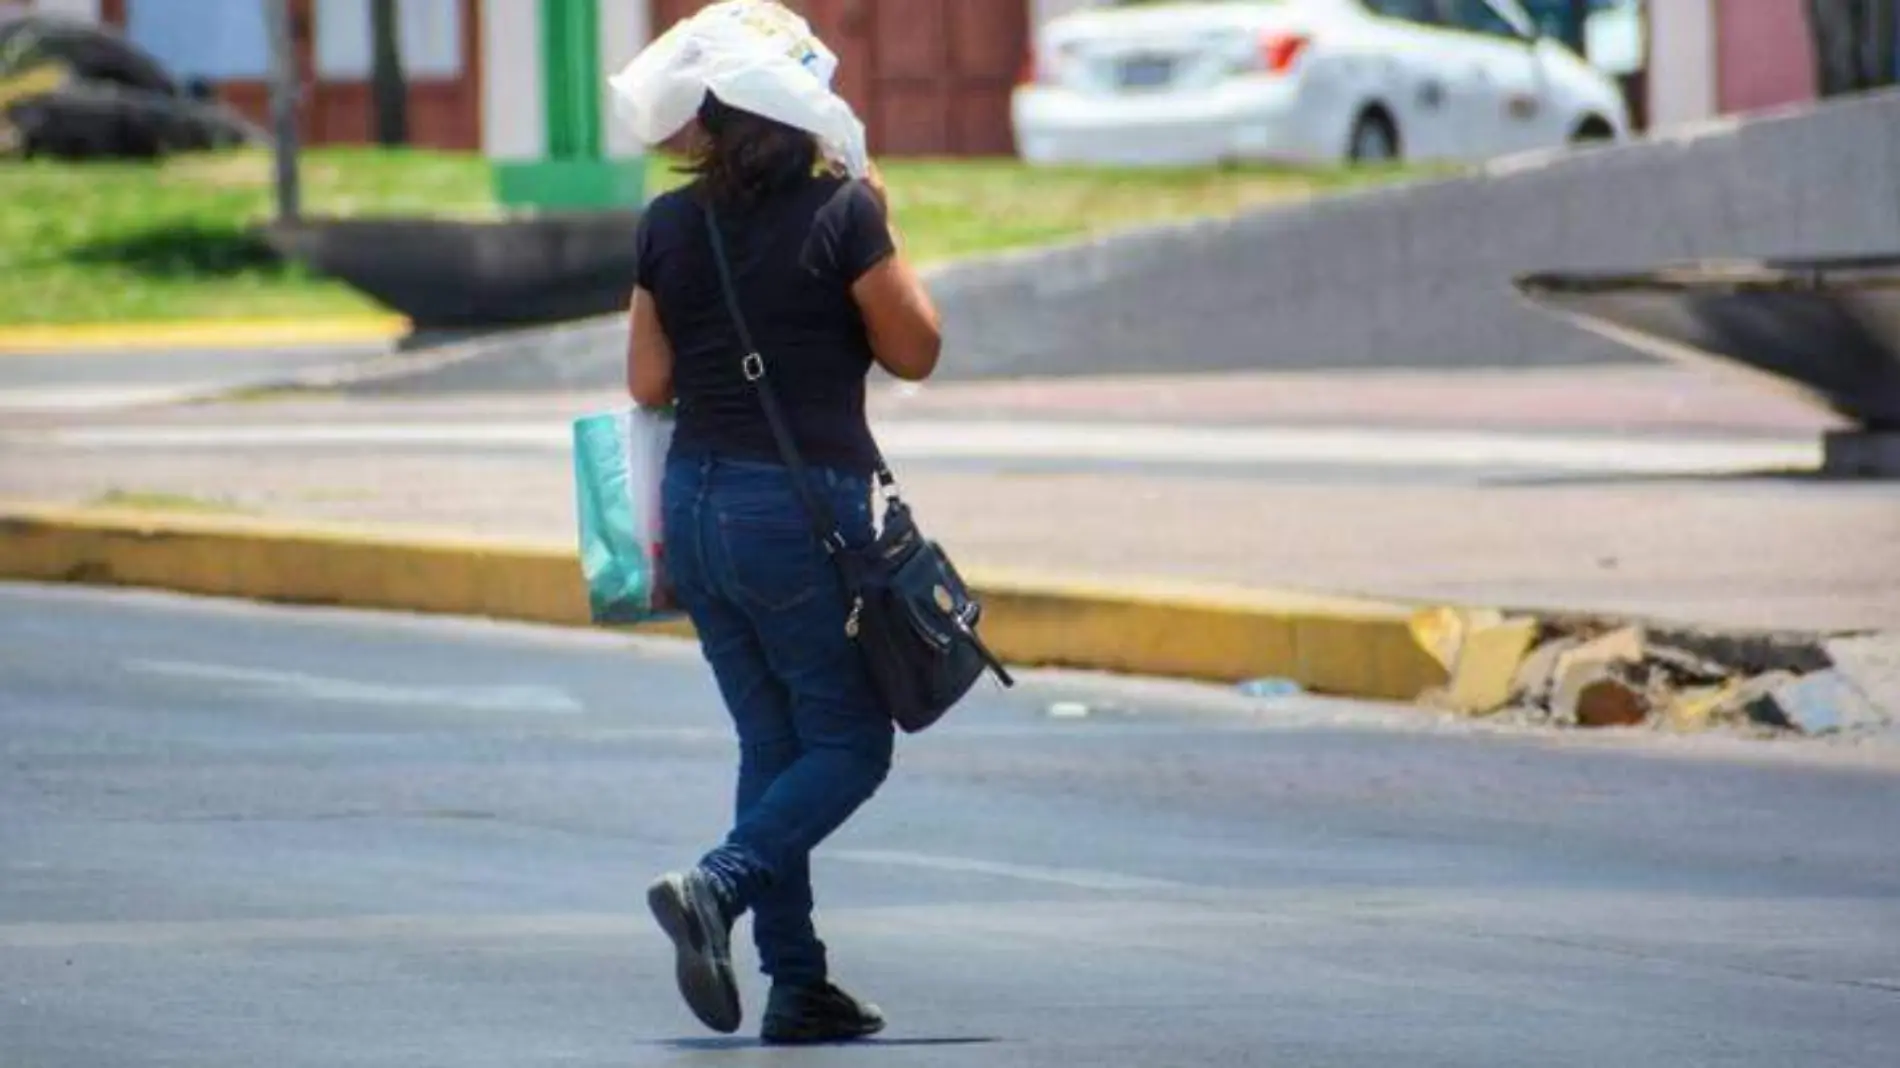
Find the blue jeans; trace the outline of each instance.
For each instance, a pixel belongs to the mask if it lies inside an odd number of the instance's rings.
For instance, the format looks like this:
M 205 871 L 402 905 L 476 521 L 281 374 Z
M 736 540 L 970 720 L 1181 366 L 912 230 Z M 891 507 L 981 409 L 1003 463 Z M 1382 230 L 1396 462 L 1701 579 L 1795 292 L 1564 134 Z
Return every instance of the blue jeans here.
M 894 725 L 878 700 L 855 645 L 845 634 L 847 610 L 841 579 L 812 531 L 788 470 L 777 465 L 676 457 L 667 466 L 663 489 L 664 534 L 671 577 L 696 630 L 737 730 L 740 750 L 735 823 L 724 843 L 701 860 L 704 867 L 732 889 L 739 905 L 750 908 L 763 971 L 777 981 L 803 984 L 826 979 L 825 949 L 813 927 L 809 853 L 875 792 L 890 770 Z M 866 544 L 874 534 L 868 479 L 816 468 L 811 477 L 852 545 Z

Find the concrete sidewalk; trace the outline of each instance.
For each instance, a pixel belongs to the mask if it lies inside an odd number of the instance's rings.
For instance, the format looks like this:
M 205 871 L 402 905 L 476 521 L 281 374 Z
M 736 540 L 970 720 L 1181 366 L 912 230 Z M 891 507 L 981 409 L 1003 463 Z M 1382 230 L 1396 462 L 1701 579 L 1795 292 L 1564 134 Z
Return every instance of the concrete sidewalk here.
M 1394 431 L 1388 459 L 1349 466 L 1290 462 L 1250 467 L 1011 461 L 905 463 L 900 473 L 928 528 L 970 565 L 1101 578 L 1144 576 L 1396 598 L 1624 613 L 1731 626 L 1823 629 L 1900 628 L 1900 485 L 1830 483 L 1796 475 L 1627 478 L 1482 467 L 1423 473 L 1407 465 L 1408 439 Z M 0 440 L 0 497 L 81 504 L 114 494 L 122 503 L 240 509 L 274 517 L 400 524 L 573 544 L 571 469 L 558 441 L 572 415 L 616 403 L 611 395 L 243 404 L 60 418 L 57 427 L 109 427 L 123 436 L 116 447 L 40 440 L 31 431 Z M 1386 426 L 1439 423 L 1448 428 L 1535 427 L 1594 434 L 1610 448 L 1649 449 L 1707 440 L 1714 428 L 1770 442 L 1809 440 L 1830 422 L 1788 400 L 1671 371 L 1621 370 L 1464 376 L 1241 376 L 1117 382 L 976 385 L 881 395 L 873 406 L 882 424 L 897 429 L 942 414 L 995 419 L 1003 433 L 1031 418 L 1193 422 L 1191 416 L 1246 425 L 1353 422 L 1375 443 Z M 501 423 L 537 427 L 553 445 L 530 448 L 504 438 L 452 448 L 413 443 L 181 446 L 157 432 L 172 429 L 362 426 L 492 428 Z M 1503 451 L 1541 439 L 1502 432 L 1487 440 Z M 139 445 L 140 427 L 154 430 L 153 444 Z

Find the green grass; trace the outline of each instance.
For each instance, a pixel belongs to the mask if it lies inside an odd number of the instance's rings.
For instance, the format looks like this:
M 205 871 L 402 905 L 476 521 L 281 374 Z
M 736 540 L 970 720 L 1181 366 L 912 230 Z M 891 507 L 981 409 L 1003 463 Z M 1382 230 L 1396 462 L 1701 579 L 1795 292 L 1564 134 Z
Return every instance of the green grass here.
M 209 318 L 267 318 L 379 311 L 374 304 L 341 284 L 276 260 L 251 231 L 273 210 L 271 162 L 266 152 L 181 157 L 161 164 L 0 162 L 0 325 L 81 323 Z M 1010 160 L 988 161 L 893 161 L 885 170 L 910 255 L 923 262 L 1032 245 L 1154 221 L 1227 214 L 1249 206 L 1300 199 L 1354 185 L 1390 180 L 1396 172 L 1303 171 L 1271 168 L 1146 171 L 1070 169 L 1032 171 Z M 301 170 L 306 210 L 310 214 L 498 216 L 486 161 L 471 155 L 326 148 L 306 153 Z M 681 182 L 668 159 L 653 159 L 649 187 L 656 191 Z
M 182 494 L 112 489 L 88 501 L 89 506 L 127 510 L 202 514 L 235 515 L 248 514 L 246 510 L 228 501 L 207 499 Z

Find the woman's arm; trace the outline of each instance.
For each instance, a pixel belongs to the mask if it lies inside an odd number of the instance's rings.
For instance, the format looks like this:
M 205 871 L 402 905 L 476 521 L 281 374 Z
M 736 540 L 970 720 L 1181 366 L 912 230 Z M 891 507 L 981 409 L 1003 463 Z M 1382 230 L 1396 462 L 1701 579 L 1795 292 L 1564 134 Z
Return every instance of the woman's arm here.
M 923 381 L 933 373 L 941 356 L 942 340 L 939 314 L 920 280 L 900 253 L 888 258 L 864 274 L 853 286 L 852 293 L 863 315 L 870 344 L 878 363 L 894 376 L 907 381 Z
M 901 237 L 893 223 L 887 223 L 895 251 L 863 274 L 852 286 L 852 294 L 862 313 L 873 352 L 879 364 L 896 377 L 909 381 L 922 381 L 934 373 L 942 350 L 941 317 L 918 275 L 903 255 Z M 888 221 L 888 202 L 881 176 L 874 168 L 866 181 L 884 209 Z
M 675 395 L 673 379 L 674 353 L 662 327 L 652 295 L 644 288 L 636 287 L 633 294 L 627 363 L 629 393 L 638 405 L 648 408 L 661 408 L 673 402 Z

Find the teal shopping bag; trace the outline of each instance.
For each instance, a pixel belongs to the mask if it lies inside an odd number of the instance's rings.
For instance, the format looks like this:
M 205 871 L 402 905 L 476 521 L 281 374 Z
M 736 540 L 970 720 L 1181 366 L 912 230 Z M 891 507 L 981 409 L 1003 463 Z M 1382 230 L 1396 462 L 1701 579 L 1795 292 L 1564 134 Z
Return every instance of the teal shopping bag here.
M 673 427 L 671 414 L 639 408 L 584 416 L 573 423 L 580 559 L 593 623 L 641 623 L 672 614 L 677 608 L 665 573 L 659 486 Z

